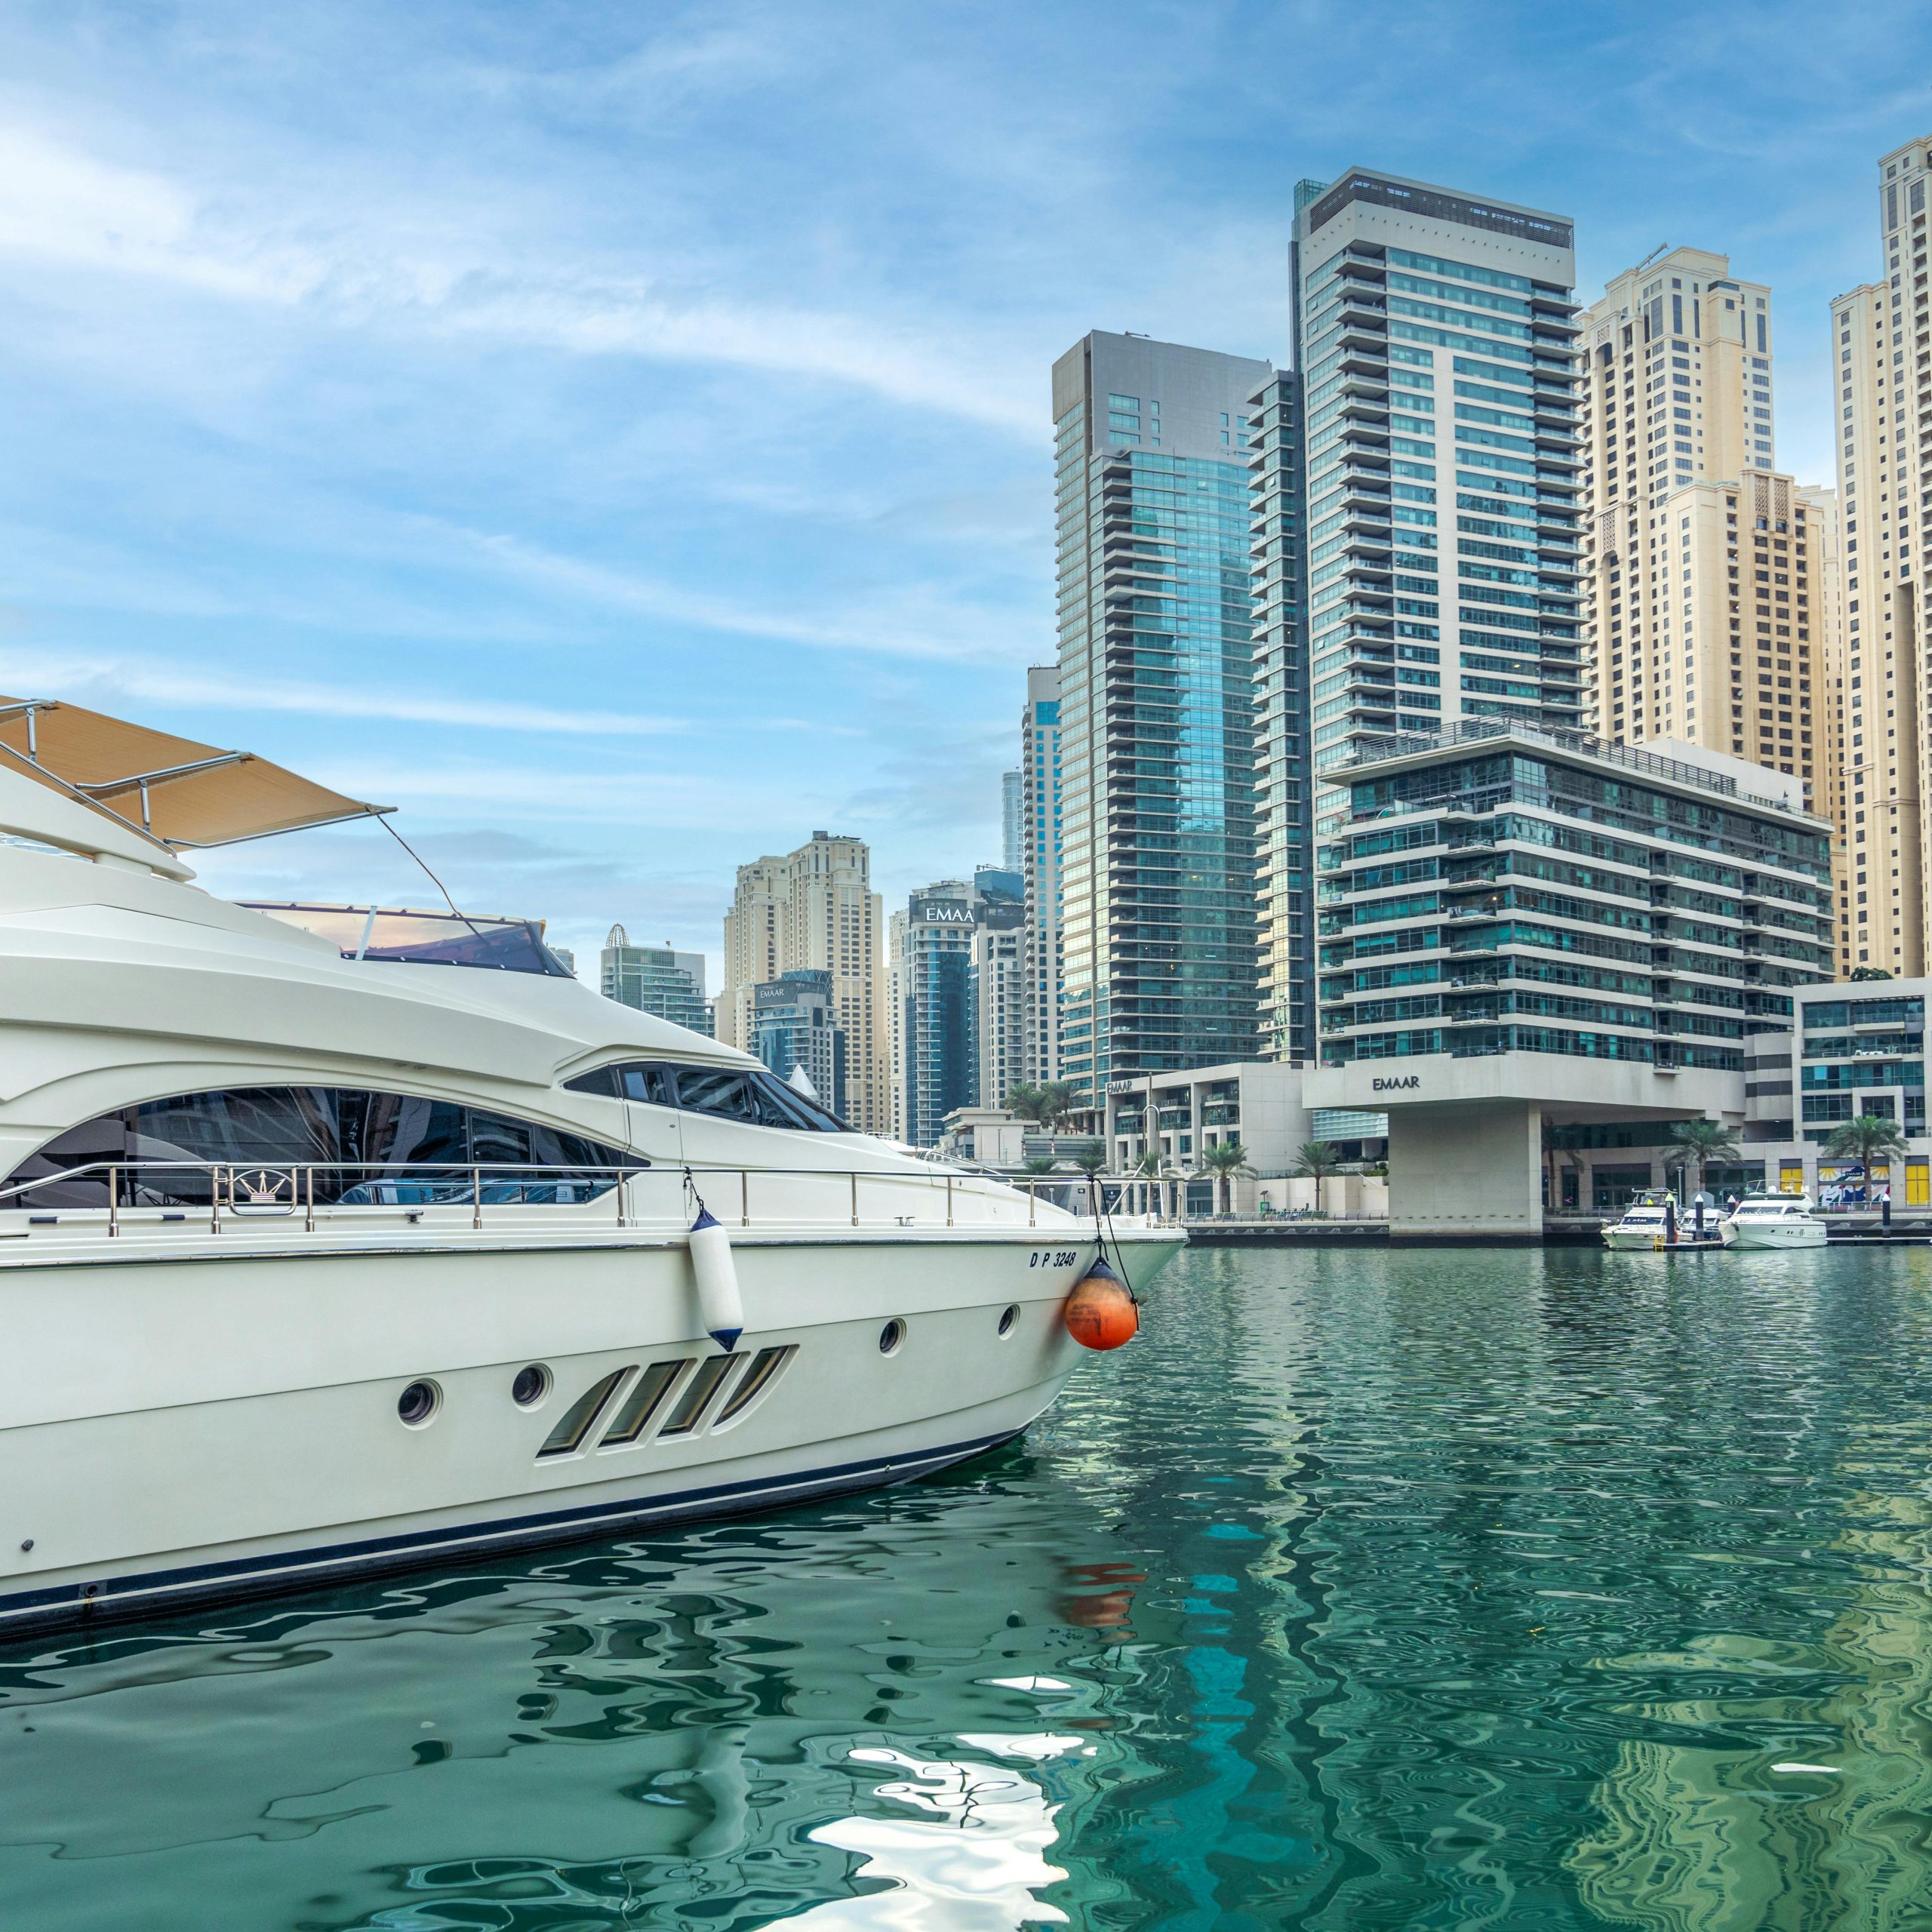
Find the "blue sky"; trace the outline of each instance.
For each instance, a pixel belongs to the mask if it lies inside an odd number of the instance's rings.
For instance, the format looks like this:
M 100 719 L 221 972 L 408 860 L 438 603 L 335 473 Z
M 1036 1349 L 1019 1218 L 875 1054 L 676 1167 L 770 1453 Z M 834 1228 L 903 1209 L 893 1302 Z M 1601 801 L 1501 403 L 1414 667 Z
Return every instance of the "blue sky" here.
M 273 5 L 5 0 L 0 17 L 0 690 L 66 697 L 264 754 L 385 804 L 469 909 L 542 915 L 581 957 L 611 924 L 714 953 L 736 863 L 826 827 L 867 837 L 889 897 L 997 854 L 998 771 L 1014 758 L 1023 668 L 1053 652 L 1048 365 L 1093 326 L 1284 360 L 1286 245 L 1294 181 L 1361 162 L 1573 214 L 1585 290 L 1663 242 L 1715 248 L 1775 290 L 1781 465 L 1829 479 L 1826 301 L 1877 271 L 1873 161 L 1932 125 L 1932 11 L 1915 7 L 1140 4 L 617 5 L 577 0 Z M 223 892 L 427 903 L 428 886 L 367 826 L 209 854 L 203 876 Z

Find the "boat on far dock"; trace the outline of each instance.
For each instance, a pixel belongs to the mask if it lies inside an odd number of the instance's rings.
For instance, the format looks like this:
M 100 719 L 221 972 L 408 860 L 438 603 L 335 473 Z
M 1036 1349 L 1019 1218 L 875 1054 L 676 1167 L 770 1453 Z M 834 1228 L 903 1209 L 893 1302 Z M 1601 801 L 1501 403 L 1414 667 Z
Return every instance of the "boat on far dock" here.
M 1720 1231 L 1724 1247 L 1745 1249 L 1823 1248 L 1827 1240 L 1827 1224 L 1812 1211 L 1809 1198 L 1802 1192 L 1755 1195 L 1746 1196 L 1721 1223 Z
M 1694 1219 L 1687 1219 L 1669 1189 L 1651 1189 L 1638 1192 L 1620 1220 L 1604 1224 L 1601 1232 L 1606 1247 L 1618 1250 L 1648 1250 L 1709 1249 L 1719 1246 L 1718 1223 L 1714 1214 L 1707 1217 L 1701 1235 Z

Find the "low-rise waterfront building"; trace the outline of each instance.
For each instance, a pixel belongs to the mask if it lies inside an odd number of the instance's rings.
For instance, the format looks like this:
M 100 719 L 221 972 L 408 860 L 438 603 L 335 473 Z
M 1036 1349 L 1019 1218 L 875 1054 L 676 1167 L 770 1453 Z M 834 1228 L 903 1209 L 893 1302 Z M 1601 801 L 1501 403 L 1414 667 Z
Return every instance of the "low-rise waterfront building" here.
M 1789 1030 L 1753 1038 L 1737 1089 L 1713 1114 L 1739 1130 L 1736 1156 L 1711 1164 L 1702 1177 L 1705 1190 L 1720 1198 L 1757 1189 L 1801 1190 L 1814 1195 L 1853 1175 L 1857 1161 L 1825 1151 L 1836 1131 L 1859 1115 L 1875 1115 L 1897 1124 L 1906 1144 L 1903 1155 L 1877 1168 L 1872 1185 L 1887 1187 L 1898 1209 L 1932 1208 L 1932 1140 L 1927 1136 L 1924 1017 L 1932 980 L 1836 981 L 1792 990 L 1794 1011 Z M 1546 1200 L 1552 1214 L 1617 1212 L 1643 1189 L 1688 1185 L 1671 1143 L 1673 1121 L 1598 1121 L 1552 1126 L 1546 1136 Z
M 957 1160 L 1017 1174 L 1031 1161 L 1044 1160 L 1056 1163 L 1057 1171 L 1070 1172 L 1092 1145 L 1092 1137 L 1078 1134 L 1050 1132 L 1035 1121 L 1023 1119 L 1001 1106 L 988 1106 L 959 1108 L 946 1116 L 935 1152 L 941 1159 Z
M 1256 1177 L 1283 1177 L 1290 1173 L 1301 1146 L 1314 1137 L 1302 1094 L 1304 1069 L 1278 1062 L 1245 1061 L 1115 1080 L 1106 1094 L 1104 1136 L 1111 1172 L 1124 1175 L 1137 1171 L 1144 1155 L 1157 1153 L 1168 1174 L 1197 1174 L 1208 1150 L 1220 1144 L 1239 1143 Z
M 1835 958 L 1830 826 L 1803 811 L 1802 779 L 1672 740 L 1642 750 L 1525 724 L 1466 719 L 1439 734 L 1362 752 L 1349 767 L 1349 816 L 1318 848 L 1321 1064 L 1304 1088 L 1311 1106 L 1386 1110 L 1395 1229 L 1417 1234 L 1534 1238 L 1540 1230 L 1546 1181 L 1545 1131 L 1598 1121 L 1620 1131 L 1692 1115 L 1743 1120 L 1747 1057 L 1764 1057 L 1753 1043 L 1792 1030 L 1796 989 L 1827 979 Z

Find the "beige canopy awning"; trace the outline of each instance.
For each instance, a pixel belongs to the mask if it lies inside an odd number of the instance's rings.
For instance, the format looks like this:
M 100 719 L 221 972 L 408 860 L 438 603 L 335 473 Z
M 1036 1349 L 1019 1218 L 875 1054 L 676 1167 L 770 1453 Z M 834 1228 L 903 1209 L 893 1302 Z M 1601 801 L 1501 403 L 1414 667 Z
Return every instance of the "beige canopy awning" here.
M 7 765 L 106 813 L 175 850 L 214 846 L 366 816 L 379 816 L 393 809 L 354 800 L 250 752 L 225 750 L 60 701 L 0 698 L 0 755 Z

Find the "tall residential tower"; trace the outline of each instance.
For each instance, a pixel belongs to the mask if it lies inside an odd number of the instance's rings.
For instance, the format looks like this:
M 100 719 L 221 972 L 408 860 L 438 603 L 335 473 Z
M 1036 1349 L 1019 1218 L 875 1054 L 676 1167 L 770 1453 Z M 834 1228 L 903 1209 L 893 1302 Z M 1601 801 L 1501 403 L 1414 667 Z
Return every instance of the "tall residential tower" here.
M 1924 586 L 1932 565 L 1932 293 L 1928 293 L 1927 179 L 1932 171 L 1932 139 L 1921 137 L 1881 159 L 1877 190 L 1884 277 L 1835 299 L 1832 309 L 1840 430 L 1838 453 L 1844 599 L 1844 777 L 1846 894 L 1840 929 L 1850 964 L 1916 977 L 1927 970 L 1927 849 L 1921 816 L 1927 792 L 1929 673 L 1925 658 Z
M 1059 672 L 1057 666 L 1029 668 L 1021 729 L 1022 758 L 1021 835 L 1026 921 L 1023 957 L 1025 1005 L 1022 1078 L 1032 1084 L 1057 1080 L 1060 1078 L 1060 993 L 1062 974 L 1061 889 L 1062 819 Z
M 1286 371 L 1272 375 L 1251 396 L 1251 550 L 1259 852 L 1257 878 L 1259 937 L 1260 1053 L 1266 1059 L 1294 1063 L 1312 1062 L 1315 1053 L 1309 688 L 1305 598 L 1306 552 L 1299 377 Z
M 783 857 L 767 856 L 739 869 L 737 894 L 724 923 L 724 982 L 715 1006 L 717 1036 L 728 1044 L 752 1051 L 756 987 L 793 968 L 812 968 L 829 974 L 832 1009 L 845 1039 L 847 1115 L 862 1132 L 884 1133 L 889 1124 L 880 900 L 869 889 L 869 850 L 863 841 L 815 830 L 809 842 Z
M 1346 815 L 1346 767 L 1405 734 L 1438 732 L 1469 717 L 1574 728 L 1581 718 L 1574 281 L 1571 223 L 1561 216 L 1354 168 L 1331 185 L 1304 182 L 1297 190 L 1294 247 L 1294 326 L 1306 418 L 1308 604 L 1318 831 Z
M 1271 372 L 1265 362 L 1131 336 L 1094 332 L 1054 366 L 1063 795 L 1061 1072 L 1097 1110 L 1109 1079 L 1254 1057 L 1257 1048 L 1254 720 L 1248 547 L 1247 400 Z

